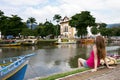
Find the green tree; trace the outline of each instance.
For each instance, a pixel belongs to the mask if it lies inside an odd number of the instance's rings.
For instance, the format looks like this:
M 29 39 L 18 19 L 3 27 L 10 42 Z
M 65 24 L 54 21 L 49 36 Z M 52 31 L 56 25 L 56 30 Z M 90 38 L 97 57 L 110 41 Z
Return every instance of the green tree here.
M 100 31 L 100 33 L 105 31 L 101 31 L 103 30 L 107 30 L 106 29 L 107 24 L 103 23 L 96 23 L 96 25 L 92 27 L 92 33 L 95 34 L 99 33 Z
M 55 27 L 57 26 L 55 26 L 50 22 L 47 21 L 44 23 L 45 29 L 44 29 L 46 33 L 46 36 L 50 34 L 55 34 Z
M 43 23 L 39 23 L 38 27 L 39 26 L 44 26 L 44 24 Z
M 55 14 L 53 18 L 53 20 L 57 22 L 56 29 L 56 35 L 57 37 L 59 33 L 60 35 L 60 27 L 59 23 L 62 17 L 58 14 Z
M 70 18 L 72 19 L 69 21 L 69 25 L 76 28 L 78 32 L 77 34 L 79 35 L 77 36 L 82 35 L 80 36 L 85 35 L 87 34 L 87 29 L 86 31 L 87 26 L 93 26 L 97 23 L 95 23 L 95 18 L 91 15 L 89 11 L 82 11 L 81 13 L 77 14 L 76 14 Z
M 104 28 L 100 29 L 100 31 L 101 35 L 106 36 L 111 36 L 112 34 L 111 33 L 111 29 L 109 28 Z
M 0 10 L 0 19 L 2 15 L 3 16 L 4 16 L 4 12 Z
M 105 23 L 98 23 L 96 24 L 100 26 L 99 29 L 102 28 L 106 28 L 107 24 Z
M 112 30 L 113 37 L 114 36 L 120 36 L 120 27 L 115 27 L 111 28 Z
M 43 38 L 45 35 L 46 37 L 45 26 L 41 25 L 43 26 L 39 25 L 41 26 L 37 26 L 35 29 L 35 30 L 37 34 L 37 36 L 41 36 Z
M 91 30 L 92 32 L 92 34 L 97 34 L 98 32 L 98 28 L 95 26 L 93 26 Z
M 51 35 L 55 35 L 55 29 L 56 25 L 55 27 L 51 22 L 47 21 L 43 24 L 41 22 L 38 27 L 35 28 L 36 33 L 37 31 L 37 36 L 39 36 L 43 37 L 47 36 L 51 34 Z
M 54 19 L 57 23 L 57 25 L 60 21 L 62 17 L 58 14 L 55 14 L 53 18 L 53 21 Z
M 21 29 L 26 28 L 26 25 L 23 23 L 21 18 L 16 15 L 12 15 L 12 17 L 10 17 L 10 21 L 9 26 L 10 24 L 9 29 L 12 33 L 12 35 L 18 36 L 18 34 L 23 30 Z
M 12 17 L 2 16 L 0 22 L 0 29 L 2 33 L 2 35 L 6 36 L 9 35 L 18 36 L 19 34 L 19 33 L 23 30 L 21 29 L 26 27 L 22 21 L 22 19 L 16 15 L 12 15 Z
M 3 24 L 3 21 L 7 18 L 5 17 L 4 16 L 4 11 L 3 13 L 0 9 L 0 32 L 2 30 L 4 22 Z
M 22 33 L 22 35 L 27 37 L 28 36 L 34 36 L 35 34 L 34 35 L 34 30 L 28 29 L 29 28 L 26 28 L 22 29 L 21 35 Z
M 9 33 L 8 29 L 9 31 L 9 20 L 10 22 L 9 17 L 5 16 L 2 16 L 0 22 L 0 28 L 2 35 L 6 35 L 8 30 L 8 34 Z
M 106 36 L 111 36 L 110 31 L 111 33 L 111 29 L 105 27 L 108 25 L 105 23 L 97 23 L 97 25 L 98 29 L 97 27 L 98 31 L 99 33 L 100 31 L 101 35 Z

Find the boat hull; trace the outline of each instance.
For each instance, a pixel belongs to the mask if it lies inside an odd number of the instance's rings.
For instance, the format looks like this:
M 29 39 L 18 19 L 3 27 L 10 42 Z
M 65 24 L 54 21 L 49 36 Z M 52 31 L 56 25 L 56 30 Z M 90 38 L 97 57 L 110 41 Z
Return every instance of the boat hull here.
M 9 47 L 20 46 L 22 44 L 18 43 L 14 43 L 16 44 L 0 44 L 0 47 Z
M 24 80 L 24 76 L 28 65 L 28 60 L 27 60 L 23 63 L 18 67 L 17 67 L 2 77 L 0 80 Z M 18 64 L 17 63 L 17 65 L 18 65 Z
M 24 80 L 24 76 L 27 68 L 27 64 L 25 65 L 16 73 L 7 79 L 5 80 Z
M 76 42 L 55 42 L 55 44 L 76 44 Z

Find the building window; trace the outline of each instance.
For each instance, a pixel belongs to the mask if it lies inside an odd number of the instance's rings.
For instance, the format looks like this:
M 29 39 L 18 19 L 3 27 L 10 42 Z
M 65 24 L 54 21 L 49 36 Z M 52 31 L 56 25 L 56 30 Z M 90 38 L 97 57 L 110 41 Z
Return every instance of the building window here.
M 68 27 L 66 26 L 65 25 L 64 32 L 68 32 Z

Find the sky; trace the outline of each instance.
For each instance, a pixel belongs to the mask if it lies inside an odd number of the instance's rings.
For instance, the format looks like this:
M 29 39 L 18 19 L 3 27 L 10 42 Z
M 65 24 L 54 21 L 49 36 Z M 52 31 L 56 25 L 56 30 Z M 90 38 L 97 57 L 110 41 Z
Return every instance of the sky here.
M 25 21 L 29 18 L 32 17 L 36 19 L 37 23 L 43 23 L 47 20 L 49 21 L 53 21 L 53 18 L 55 14 L 58 14 L 62 16 L 62 18 L 66 16 L 69 17 L 69 18 L 78 13 L 81 13 L 81 11 L 89 11 L 92 16 L 96 18 L 96 22 L 102 22 L 108 24 L 116 23 L 120 23 L 120 0 L 0 0 L 0 10 L 3 11 L 5 16 L 17 15 L 23 19 L 23 21 Z

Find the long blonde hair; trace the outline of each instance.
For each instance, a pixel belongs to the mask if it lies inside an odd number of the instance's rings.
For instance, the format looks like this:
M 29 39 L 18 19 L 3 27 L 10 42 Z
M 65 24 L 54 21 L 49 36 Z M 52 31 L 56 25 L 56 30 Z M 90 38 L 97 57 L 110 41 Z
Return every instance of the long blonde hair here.
M 98 58 L 103 59 L 105 59 L 106 53 L 105 45 L 105 41 L 103 37 L 101 36 L 97 36 L 96 39 L 95 43 L 97 48 L 97 52 Z

